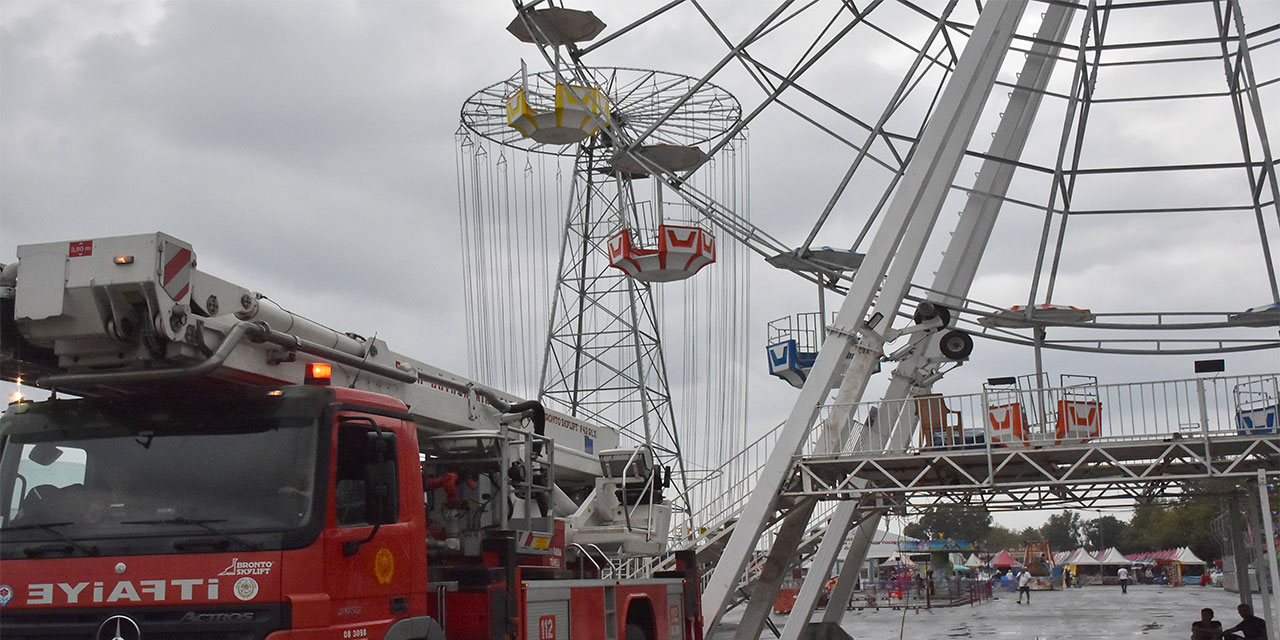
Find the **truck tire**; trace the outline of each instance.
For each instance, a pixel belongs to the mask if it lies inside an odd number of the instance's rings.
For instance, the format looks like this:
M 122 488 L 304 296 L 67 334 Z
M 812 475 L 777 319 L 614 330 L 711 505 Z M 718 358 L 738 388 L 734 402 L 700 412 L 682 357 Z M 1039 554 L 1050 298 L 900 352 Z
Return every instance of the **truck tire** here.
M 438 622 L 431 617 L 421 616 L 423 617 L 406 618 L 398 621 L 390 627 L 382 640 L 445 640 L 446 636 Z
M 626 624 L 625 633 L 625 640 L 649 640 L 644 630 L 640 625 L 632 623 Z

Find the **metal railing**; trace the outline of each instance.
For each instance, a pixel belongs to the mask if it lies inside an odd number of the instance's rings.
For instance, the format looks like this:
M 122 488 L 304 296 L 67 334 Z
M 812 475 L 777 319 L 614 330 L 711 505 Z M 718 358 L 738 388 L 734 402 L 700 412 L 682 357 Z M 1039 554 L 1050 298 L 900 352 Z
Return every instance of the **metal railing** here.
M 1069 443 L 1093 442 L 1097 443 L 1194 437 L 1208 437 L 1243 434 L 1241 410 L 1257 412 L 1278 411 L 1276 398 L 1280 397 L 1280 373 L 1119 384 L 1069 384 L 1043 388 L 1025 387 L 989 388 L 977 394 L 922 396 L 901 400 L 858 403 L 850 408 L 851 425 L 855 435 L 841 453 L 883 454 L 912 451 L 999 446 L 1045 446 Z M 815 454 L 814 437 L 801 455 Z M 823 419 L 832 414 L 834 404 L 822 407 Z
M 682 530 L 673 532 L 678 539 L 672 543 L 687 548 L 695 547 L 715 537 L 719 531 L 741 511 L 773 449 L 783 424 L 779 424 L 755 440 L 690 487 L 689 492 L 694 511 L 690 520 L 695 528 L 691 530 Z
M 886 580 L 864 581 L 861 590 L 855 591 L 849 603 L 849 609 L 914 608 L 948 607 L 970 605 L 992 599 L 993 587 L 991 581 L 966 578 L 936 579 L 931 589 L 927 582 L 918 582 L 911 580 Z
M 826 330 L 820 312 L 807 312 L 775 319 L 767 324 L 767 345 L 787 340 L 795 340 L 799 351 L 810 353 L 816 353 L 820 349 L 822 333 Z M 834 321 L 833 314 L 830 321 Z

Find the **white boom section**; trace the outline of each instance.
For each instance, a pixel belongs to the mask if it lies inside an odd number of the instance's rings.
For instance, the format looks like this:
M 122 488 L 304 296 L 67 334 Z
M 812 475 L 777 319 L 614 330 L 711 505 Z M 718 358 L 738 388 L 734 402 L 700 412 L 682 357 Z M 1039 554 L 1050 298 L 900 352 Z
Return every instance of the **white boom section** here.
M 853 280 L 838 315 L 832 335 L 825 342 L 770 457 L 713 574 L 704 596 L 705 630 L 708 636 L 718 623 L 749 560 L 759 534 L 776 509 L 778 496 L 792 463 L 827 396 L 844 369 L 846 353 L 855 352 L 846 372 L 840 400 L 857 402 L 881 353 L 882 339 L 863 321 L 874 300 L 886 323 L 892 320 L 905 292 L 905 286 L 880 285 L 892 262 L 903 261 L 913 273 L 933 226 L 1026 4 L 1024 0 L 1002 0 L 989 3 L 981 14 L 968 44 L 931 120 L 922 135 L 918 147 L 864 261 Z
M 333 363 L 332 384 L 370 390 L 402 400 L 423 431 L 432 434 L 465 429 L 494 429 L 497 423 L 491 400 L 516 405 L 524 400 L 390 350 L 384 341 L 337 331 L 289 312 L 258 293 L 198 271 L 192 246 L 167 234 L 159 233 L 19 246 L 17 263 L 6 266 L 0 281 L 0 297 L 13 297 L 12 320 L 23 345 L 6 344 L 2 356 L 6 380 L 22 376 L 24 384 L 90 396 L 185 377 L 258 385 L 303 383 L 308 362 Z M 588 481 L 602 474 L 595 452 L 619 447 L 618 432 L 547 410 L 544 433 L 555 442 L 554 460 L 557 479 Z

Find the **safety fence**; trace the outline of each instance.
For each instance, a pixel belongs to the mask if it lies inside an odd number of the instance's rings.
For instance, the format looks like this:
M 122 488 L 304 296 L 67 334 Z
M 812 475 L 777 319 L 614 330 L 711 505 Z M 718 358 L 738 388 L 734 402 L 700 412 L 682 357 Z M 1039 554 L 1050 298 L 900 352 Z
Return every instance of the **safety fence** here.
M 849 605 L 849 609 L 910 608 L 933 608 L 972 605 L 991 600 L 994 594 L 992 583 L 988 581 L 957 577 L 949 579 L 936 579 L 932 582 L 907 580 L 882 580 L 863 582 L 863 590 L 855 591 Z

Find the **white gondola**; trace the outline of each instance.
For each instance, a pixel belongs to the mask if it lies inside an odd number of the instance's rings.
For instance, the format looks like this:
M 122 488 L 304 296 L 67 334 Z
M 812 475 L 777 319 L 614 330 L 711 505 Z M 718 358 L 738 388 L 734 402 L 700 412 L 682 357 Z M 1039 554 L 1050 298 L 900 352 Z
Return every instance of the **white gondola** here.
M 507 31 L 523 42 L 532 44 L 547 43 L 557 47 L 591 40 L 602 32 L 606 26 L 593 12 L 555 7 L 527 11 L 523 16 L 518 16 L 507 26 Z
M 664 171 L 673 173 L 691 171 L 705 163 L 709 158 L 706 153 L 696 146 L 690 146 L 666 144 L 643 145 L 631 152 L 620 151 L 610 160 L 610 164 L 616 169 L 634 174 L 650 175 L 653 173 L 650 168 L 636 159 L 633 155 L 642 157 L 645 162 Z

